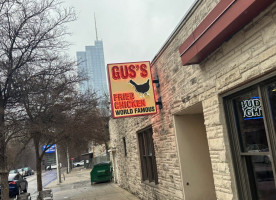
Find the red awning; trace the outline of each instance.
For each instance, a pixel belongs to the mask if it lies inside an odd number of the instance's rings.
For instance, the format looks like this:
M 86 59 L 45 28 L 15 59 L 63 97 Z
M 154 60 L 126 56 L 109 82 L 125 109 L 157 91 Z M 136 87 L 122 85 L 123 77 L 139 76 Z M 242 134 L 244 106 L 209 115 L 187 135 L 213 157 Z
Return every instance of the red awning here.
M 247 24 L 262 11 L 275 1 L 273 0 L 221 0 L 217 5 L 207 16 L 201 23 L 193 32 L 184 42 L 180 47 L 179 50 L 182 62 L 183 65 L 192 64 L 198 64 L 217 48 L 225 41 Z

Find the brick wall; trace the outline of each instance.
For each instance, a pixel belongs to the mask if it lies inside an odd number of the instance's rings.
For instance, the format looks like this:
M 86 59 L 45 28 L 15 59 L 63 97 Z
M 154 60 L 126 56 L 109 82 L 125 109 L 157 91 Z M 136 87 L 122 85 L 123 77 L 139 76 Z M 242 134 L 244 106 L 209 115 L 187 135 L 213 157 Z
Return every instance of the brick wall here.
M 276 3 L 273 4 L 221 46 L 199 65 L 182 66 L 178 48 L 204 18 L 214 7 L 219 0 L 205 0 L 197 3 L 190 13 L 188 18 L 181 24 L 181 29 L 172 39 L 166 48 L 152 64 L 153 77 L 158 74 L 160 82 L 160 87 L 156 92 L 162 97 L 163 109 L 157 114 L 152 116 L 110 120 L 111 146 L 116 147 L 116 156 L 119 173 L 118 184 L 143 199 L 183 199 L 183 191 L 173 122 L 173 114 L 190 107 L 198 102 L 202 102 L 208 142 L 212 166 L 217 199 L 222 200 L 237 199 L 237 195 L 229 145 L 222 104 L 220 94 L 276 70 Z M 153 136 L 157 163 L 159 184 L 154 187 L 141 183 L 139 153 L 137 147 L 137 132 L 151 124 L 154 132 Z M 123 142 L 122 137 L 126 137 L 126 141 L 128 156 L 124 157 Z

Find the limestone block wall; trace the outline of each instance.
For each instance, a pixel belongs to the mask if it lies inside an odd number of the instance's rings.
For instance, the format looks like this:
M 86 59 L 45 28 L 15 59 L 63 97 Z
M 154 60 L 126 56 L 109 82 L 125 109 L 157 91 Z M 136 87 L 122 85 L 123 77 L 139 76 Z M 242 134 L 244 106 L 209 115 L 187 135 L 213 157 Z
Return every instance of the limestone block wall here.
M 262 76 L 276 72 L 276 3 L 274 3 L 230 39 L 225 42 L 199 65 L 182 66 L 178 49 L 179 47 L 202 20 L 215 6 L 220 0 L 203 0 L 197 2 L 178 29 L 163 49 L 152 62 L 152 73 L 159 76 L 160 86 L 156 91 L 157 95 L 162 97 L 163 109 L 155 115 L 150 116 L 110 120 L 111 146 L 116 148 L 116 156 L 118 168 L 118 184 L 143 199 L 184 199 L 184 195 L 180 171 L 173 119 L 173 115 L 197 103 L 202 101 L 204 118 L 213 172 L 217 200 L 227 200 L 238 199 L 230 150 L 225 122 L 221 95 L 227 91 L 245 84 Z M 151 187 L 141 182 L 140 160 L 138 150 L 137 131 L 152 125 L 159 184 Z M 126 137 L 127 157 L 124 156 L 122 137 Z

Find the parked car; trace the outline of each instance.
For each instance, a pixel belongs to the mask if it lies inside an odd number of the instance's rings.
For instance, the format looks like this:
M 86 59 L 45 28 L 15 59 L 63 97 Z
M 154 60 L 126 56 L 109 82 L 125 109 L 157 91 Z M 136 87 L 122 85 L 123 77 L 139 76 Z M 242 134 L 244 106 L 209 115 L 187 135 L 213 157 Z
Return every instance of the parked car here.
M 49 165 L 46 167 L 46 171 L 47 170 L 57 169 L 57 164 L 55 162 L 54 164 Z
M 74 164 L 72 165 L 75 167 L 84 166 L 84 160 L 81 161 L 72 163 Z
M 18 174 L 18 170 L 16 169 L 12 169 L 14 170 L 10 170 L 9 174 Z
M 19 168 L 21 169 L 17 169 L 18 173 L 22 176 L 24 176 L 22 177 L 26 176 L 26 174 L 24 170 L 22 169 L 24 168 Z
M 248 144 L 247 147 L 248 152 L 268 152 L 269 150 L 267 145 L 261 144 Z
M 269 152 L 269 149 L 267 145 L 259 144 L 248 144 L 247 147 L 248 152 L 254 153 L 259 152 Z M 253 162 L 260 163 L 262 162 L 266 164 L 271 164 L 271 161 L 269 155 L 263 155 L 265 156 L 259 155 L 261 156 L 254 156 L 252 159 Z
M 29 167 L 24 167 L 23 169 L 25 172 L 26 177 L 27 176 L 32 175 L 34 174 L 34 170 L 33 170 Z
M 12 197 L 13 197 L 20 194 L 20 193 L 25 192 L 23 193 L 27 192 L 28 187 L 28 183 L 26 179 L 24 177 L 17 173 L 18 174 L 11 173 L 13 174 L 9 174 L 8 178 L 9 188 L 9 196 Z M 0 195 L 1 193 L 1 186 L 0 188 Z

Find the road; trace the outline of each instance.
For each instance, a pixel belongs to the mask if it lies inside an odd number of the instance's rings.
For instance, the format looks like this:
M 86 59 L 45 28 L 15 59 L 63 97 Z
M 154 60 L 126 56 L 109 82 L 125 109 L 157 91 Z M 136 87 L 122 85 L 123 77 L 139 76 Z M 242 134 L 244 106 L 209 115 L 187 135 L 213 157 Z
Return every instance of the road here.
M 28 194 L 29 192 L 32 198 L 32 199 L 36 199 L 37 195 L 37 179 L 36 174 L 33 175 L 25 177 L 28 182 Z M 52 170 L 50 171 L 46 171 L 42 173 L 42 185 L 44 189 L 48 184 L 49 184 L 57 179 L 57 175 L 56 170 Z M 10 198 L 10 200 L 14 199 L 15 198 Z
M 56 180 L 57 176 L 56 170 L 52 170 L 50 171 L 46 171 L 42 173 L 42 184 L 43 188 L 45 187 L 53 181 Z M 37 183 L 36 174 L 31 176 L 26 177 L 26 178 L 28 182 L 28 191 L 31 195 L 35 193 L 36 193 L 37 189 Z
M 54 170 L 47 171 L 43 171 L 42 174 L 42 187 L 44 188 L 48 186 L 51 182 L 56 181 L 57 177 L 57 174 L 56 169 L 52 169 Z M 36 199 L 37 195 L 37 179 L 36 174 L 33 175 L 25 177 L 28 182 L 28 192 L 31 195 L 32 199 Z M 62 181 L 65 178 L 66 168 L 61 168 L 61 174 Z M 9 199 L 11 200 L 15 199 L 13 198 L 15 197 L 11 198 Z

